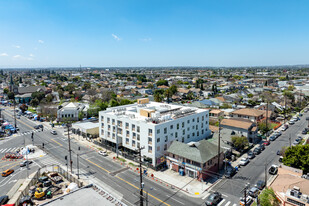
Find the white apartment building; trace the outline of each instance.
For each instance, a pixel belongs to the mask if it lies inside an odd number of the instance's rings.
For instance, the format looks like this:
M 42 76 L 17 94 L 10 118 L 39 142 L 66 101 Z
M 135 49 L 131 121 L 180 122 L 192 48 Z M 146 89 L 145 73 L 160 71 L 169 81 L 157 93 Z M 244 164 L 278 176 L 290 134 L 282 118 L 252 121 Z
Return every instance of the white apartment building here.
M 149 99 L 146 98 L 140 99 L 134 104 L 108 108 L 107 110 L 99 112 L 100 136 L 103 141 L 106 140 L 114 145 L 118 144 L 118 147 L 130 151 L 136 151 L 137 148 L 144 147 L 142 151 L 142 156 L 152 160 L 151 163 L 154 167 L 165 161 L 164 158 L 165 152 L 173 141 L 179 141 L 187 143 L 194 141 L 198 141 L 207 138 L 212 133 L 209 129 L 209 112 L 208 110 L 169 104 L 153 102 L 149 102 Z

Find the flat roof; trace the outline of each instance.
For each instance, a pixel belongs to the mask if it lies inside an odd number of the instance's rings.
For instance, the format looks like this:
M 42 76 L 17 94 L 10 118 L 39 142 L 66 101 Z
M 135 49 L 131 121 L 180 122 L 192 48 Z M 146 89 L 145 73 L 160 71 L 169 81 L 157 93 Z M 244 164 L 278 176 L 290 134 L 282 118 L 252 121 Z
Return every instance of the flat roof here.
M 90 129 L 97 128 L 99 127 L 99 123 L 87 122 L 80 122 L 72 124 L 72 128 L 73 127 L 75 126 L 80 128 L 83 129 Z

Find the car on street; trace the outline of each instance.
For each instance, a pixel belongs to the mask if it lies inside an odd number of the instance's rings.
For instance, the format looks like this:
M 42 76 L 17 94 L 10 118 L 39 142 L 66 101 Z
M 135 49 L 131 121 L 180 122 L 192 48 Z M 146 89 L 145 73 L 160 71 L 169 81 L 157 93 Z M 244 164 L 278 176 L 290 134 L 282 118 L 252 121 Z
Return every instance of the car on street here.
M 252 204 L 253 200 L 253 198 L 252 197 L 248 195 L 247 197 L 246 195 L 246 205 L 245 204 L 245 198 L 243 197 L 240 198 L 240 203 L 239 203 L 241 206 L 250 206 Z
M 1 196 L 0 199 L 0 205 L 4 205 L 8 202 L 9 198 L 7 195 L 3 195 L 5 196 Z
M 230 178 L 234 176 L 236 173 L 236 169 L 233 167 L 227 167 L 225 174 L 226 179 L 227 178 Z
M 244 157 L 243 159 L 242 157 L 239 163 L 241 166 L 244 166 L 248 164 L 250 160 L 249 159 Z
M 278 137 L 276 135 L 273 135 L 269 137 L 270 142 L 271 141 L 273 141 Z
M 39 125 L 35 125 L 34 128 L 35 129 L 40 129 Z
M 259 189 L 262 190 L 265 186 L 265 181 L 261 180 L 258 180 L 255 186 Z
M 297 136 L 296 140 L 297 139 L 302 140 L 304 138 L 301 136 Z
M 300 139 L 295 139 L 295 140 L 292 144 L 292 146 L 295 146 L 299 144 L 300 143 Z
M 289 125 L 291 125 L 295 124 L 295 120 L 290 120 L 289 123 Z
M 9 175 L 15 171 L 12 169 L 8 169 L 2 172 L 2 176 L 5 177 Z
M 209 206 L 214 205 L 216 205 L 221 201 L 222 197 L 221 193 L 217 192 L 213 192 L 215 193 L 211 193 L 207 198 L 205 202 L 205 204 Z
M 20 167 L 28 166 L 26 165 L 28 164 L 29 165 L 33 162 L 30 160 L 26 161 L 28 160 L 26 160 L 20 163 Z
M 16 118 L 19 119 L 20 119 L 20 115 L 17 115 Z
M 283 160 L 283 156 L 280 156 L 278 161 L 281 163 Z
M 269 174 L 274 175 L 276 175 L 278 171 L 278 166 L 276 165 L 272 165 L 269 169 Z
M 56 135 L 57 135 L 57 133 L 54 129 L 53 131 L 52 129 L 51 134 Z
M 103 151 L 101 151 L 101 150 L 97 153 L 103 156 L 108 156 L 107 152 Z
M 281 155 L 281 151 L 279 150 L 278 149 L 276 154 L 278 155 Z
M 39 128 L 43 128 L 43 125 L 41 124 L 37 126 L 39 126 Z
M 302 134 L 307 134 L 308 131 L 305 129 L 302 131 Z
M 251 197 L 256 198 L 259 194 L 260 191 L 259 190 L 257 187 L 252 187 L 249 191 L 248 193 Z
M 261 149 L 260 151 L 259 147 L 256 147 L 253 151 L 254 154 L 257 155 L 261 153 Z
M 263 142 L 263 145 L 266 146 L 270 145 L 270 141 L 266 140 L 268 141 Z
M 265 148 L 266 147 L 262 144 L 261 143 L 258 147 L 262 152 Z
M 302 114 L 301 112 L 299 115 L 300 117 L 304 115 Z
M 255 154 L 250 150 L 247 154 L 247 155 L 249 159 L 253 159 L 255 156 Z

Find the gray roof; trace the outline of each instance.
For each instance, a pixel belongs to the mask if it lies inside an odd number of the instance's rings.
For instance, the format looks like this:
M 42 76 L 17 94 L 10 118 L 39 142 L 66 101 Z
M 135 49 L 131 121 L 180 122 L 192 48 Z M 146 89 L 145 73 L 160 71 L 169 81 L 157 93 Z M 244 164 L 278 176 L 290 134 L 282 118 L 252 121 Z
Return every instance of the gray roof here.
M 40 90 L 46 91 L 46 88 L 43 86 L 30 86 L 26 87 L 18 87 L 18 93 L 21 94 L 29 93 L 33 93 Z
M 216 156 L 217 156 L 218 152 L 217 147 L 218 149 L 218 146 L 206 140 L 202 140 L 198 142 L 192 142 L 188 144 L 177 141 L 173 141 L 168 150 L 167 149 L 168 152 L 185 158 L 200 163 L 204 163 Z M 221 148 L 221 149 L 223 153 L 223 149 Z

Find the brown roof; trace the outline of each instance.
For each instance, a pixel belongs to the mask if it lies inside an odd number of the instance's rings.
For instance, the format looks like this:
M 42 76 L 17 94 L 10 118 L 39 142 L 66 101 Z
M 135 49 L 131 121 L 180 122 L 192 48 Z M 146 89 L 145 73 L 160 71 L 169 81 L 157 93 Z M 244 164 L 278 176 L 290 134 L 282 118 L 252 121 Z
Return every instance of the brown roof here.
M 231 113 L 234 114 L 238 115 L 249 116 L 258 117 L 264 114 L 264 112 L 260 110 L 247 108 L 243 108 L 245 109 L 240 109 L 233 112 Z
M 215 132 L 219 131 L 219 127 L 211 125 L 209 125 L 209 129 L 213 132 Z
M 215 98 L 222 102 L 226 101 L 225 100 L 224 97 L 217 97 Z
M 211 110 L 209 113 L 218 114 L 222 112 L 223 111 L 216 109 Z
M 249 120 L 237 119 L 229 118 L 231 119 L 224 119 L 221 121 L 221 125 L 229 126 L 239 128 L 245 129 L 248 130 L 252 125 L 254 123 Z
M 177 91 L 181 93 L 187 93 L 191 90 L 183 88 L 182 88 L 178 88 Z
M 165 89 L 169 88 L 169 87 L 165 85 L 162 85 L 160 86 L 157 87 L 161 89 Z

